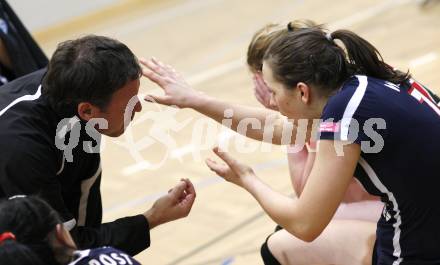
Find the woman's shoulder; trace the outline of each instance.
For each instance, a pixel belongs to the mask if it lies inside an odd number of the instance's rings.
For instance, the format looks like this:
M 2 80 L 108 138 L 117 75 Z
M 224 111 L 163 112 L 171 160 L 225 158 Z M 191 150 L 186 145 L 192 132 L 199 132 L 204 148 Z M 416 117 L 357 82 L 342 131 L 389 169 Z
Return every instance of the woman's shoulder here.
M 363 123 L 366 119 L 373 118 L 383 117 L 389 101 L 391 100 L 391 94 L 397 92 L 392 89 L 398 89 L 382 80 L 363 75 L 356 75 L 347 79 L 338 91 L 329 97 L 323 110 L 320 118 L 325 121 L 333 121 L 338 122 L 344 120 L 347 122 L 353 119 Z M 331 130 L 331 128 L 322 128 L 325 130 Z M 386 93 L 391 93 L 390 96 Z
M 325 108 L 327 110 L 341 114 L 349 110 L 355 110 L 362 104 L 364 108 L 366 104 L 372 107 L 376 106 L 381 103 L 379 101 L 382 99 L 388 99 L 390 95 L 384 95 L 390 93 L 396 93 L 399 89 L 399 85 L 383 80 L 363 75 L 356 75 L 348 78 L 343 84 L 340 89 L 335 92 L 329 99 Z
M 140 263 L 135 260 L 129 255 L 122 251 L 111 247 L 103 247 L 99 248 L 75 251 L 74 256 L 74 260 L 68 265 L 104 265 L 109 264 L 122 265 L 126 264 L 127 265 L 140 265 Z
M 356 91 L 365 89 L 369 88 L 373 88 L 377 87 L 386 88 L 396 91 L 400 90 L 401 86 L 401 85 L 393 83 L 389 81 L 369 76 L 363 75 L 354 75 L 350 77 L 343 83 L 343 84 L 339 92 L 343 92 L 347 93 L 351 91 L 353 93 Z

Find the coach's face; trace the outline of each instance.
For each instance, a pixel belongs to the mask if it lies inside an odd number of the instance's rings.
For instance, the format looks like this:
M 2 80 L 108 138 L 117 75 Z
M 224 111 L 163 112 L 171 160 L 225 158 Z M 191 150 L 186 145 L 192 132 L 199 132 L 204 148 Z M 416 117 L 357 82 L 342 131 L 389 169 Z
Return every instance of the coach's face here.
M 133 119 L 136 112 L 139 112 L 143 109 L 139 100 L 138 95 L 140 84 L 140 78 L 132 81 L 127 82 L 127 84 L 113 94 L 110 102 L 105 111 L 102 112 L 102 117 L 108 121 L 108 129 L 99 130 L 101 133 L 111 137 L 116 137 L 121 135 L 124 133 L 125 129 Z
M 126 128 L 133 119 L 136 112 L 141 112 L 142 107 L 138 97 L 140 82 L 139 78 L 128 82 L 121 88 L 114 92 L 109 103 L 105 109 L 102 109 L 88 103 L 80 103 L 78 107 L 78 111 L 83 120 L 88 121 L 92 119 L 105 119 L 107 122 L 107 127 L 100 125 L 95 127 L 99 133 L 112 137 L 117 137 L 123 134 Z

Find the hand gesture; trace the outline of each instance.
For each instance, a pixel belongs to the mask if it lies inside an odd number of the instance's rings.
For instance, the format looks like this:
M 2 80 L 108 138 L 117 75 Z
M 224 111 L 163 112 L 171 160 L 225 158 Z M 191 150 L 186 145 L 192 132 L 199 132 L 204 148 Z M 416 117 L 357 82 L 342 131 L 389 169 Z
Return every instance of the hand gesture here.
M 145 99 L 146 101 L 155 102 L 165 105 L 172 106 L 176 106 L 180 108 L 184 108 L 191 107 L 193 102 L 197 102 L 197 97 L 201 95 L 201 93 L 196 91 L 188 84 L 184 78 L 169 65 L 165 65 L 161 62 L 153 58 L 149 60 L 140 59 L 140 63 L 144 66 L 142 74 L 163 89 L 165 95 L 148 95 Z
M 182 179 L 179 184 L 170 190 L 169 190 L 168 194 L 163 196 L 157 200 L 153 205 L 151 209 L 144 214 L 149 221 L 150 229 L 158 225 L 175 220 L 188 216 L 190 212 L 196 197 L 196 193 L 193 185 L 189 179 Z
M 208 158 L 206 161 L 207 166 L 214 172 L 221 177 L 227 181 L 235 184 L 246 189 L 248 186 L 256 177 L 252 168 L 239 162 L 233 158 L 227 153 L 222 151 L 216 146 L 213 150 L 215 154 L 221 158 L 226 164 L 217 162 L 213 160 Z

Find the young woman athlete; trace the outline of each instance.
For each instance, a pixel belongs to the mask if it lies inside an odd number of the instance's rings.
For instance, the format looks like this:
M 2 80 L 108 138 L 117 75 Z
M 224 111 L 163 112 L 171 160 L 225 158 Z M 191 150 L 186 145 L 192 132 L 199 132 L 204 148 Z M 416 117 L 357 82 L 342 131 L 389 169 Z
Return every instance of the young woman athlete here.
M 272 99 L 281 114 L 295 121 L 292 131 L 292 143 L 296 140 L 300 118 L 309 121 L 305 130 L 307 141 L 311 139 L 312 132 L 319 131 L 316 158 L 304 189 L 299 198 L 286 197 L 272 190 L 255 175 L 251 168 L 233 159 L 230 155 L 215 147 L 214 151 L 226 164 L 207 159 L 207 165 L 218 175 L 250 192 L 273 220 L 294 236 L 308 242 L 315 240 L 329 223 L 341 202 L 354 174 L 370 194 L 380 196 L 385 205 L 384 211 L 377 225 L 375 258 L 378 264 L 438 264 L 440 260 L 438 249 L 440 242 L 440 206 L 437 202 L 440 198 L 437 189 L 440 183 L 438 176 L 436 152 L 440 149 L 440 142 L 434 140 L 440 133 L 440 109 L 428 91 L 411 79 L 409 74 L 397 71 L 384 62 L 377 49 L 368 42 L 352 32 L 343 29 L 328 33 L 318 28 L 309 28 L 289 33 L 275 40 L 265 54 L 263 64 L 263 76 L 272 94 Z M 172 68 L 154 60 L 149 60 L 143 74 L 164 89 L 165 95 L 152 96 L 157 102 L 182 107 L 190 107 L 221 122 L 225 108 L 234 110 L 233 125 L 235 129 L 243 118 L 254 118 L 260 121 L 263 127 L 248 130 L 246 135 L 255 139 L 264 140 L 264 122 L 271 111 L 237 106 L 216 100 L 196 92 Z M 279 118 L 274 126 L 273 143 L 281 144 L 283 119 Z M 313 123 L 313 119 L 321 119 L 322 123 Z M 343 48 L 335 40 L 341 41 Z
M 369 195 L 355 178 L 353 178 L 341 204 L 336 212 L 334 217 L 322 234 L 312 243 L 305 242 L 293 236 L 285 230 L 277 227 L 276 232 L 269 236 L 261 249 L 261 255 L 265 265 L 277 264 L 290 265 L 313 264 L 337 264 L 341 265 L 370 264 L 375 236 L 375 225 L 382 211 L 383 206 L 378 197 Z M 255 97 L 264 106 L 269 109 L 278 110 L 276 104 L 270 104 L 270 92 L 261 75 L 263 57 L 269 46 L 275 39 L 292 31 L 313 27 L 323 28 L 311 20 L 296 20 L 284 25 L 271 23 L 266 25 L 255 33 L 249 45 L 247 53 L 247 64 L 253 76 Z M 314 162 L 316 141 L 301 147 L 287 146 L 287 158 L 292 185 L 298 197 L 302 192 Z M 352 242 L 349 244 L 340 244 L 339 242 Z

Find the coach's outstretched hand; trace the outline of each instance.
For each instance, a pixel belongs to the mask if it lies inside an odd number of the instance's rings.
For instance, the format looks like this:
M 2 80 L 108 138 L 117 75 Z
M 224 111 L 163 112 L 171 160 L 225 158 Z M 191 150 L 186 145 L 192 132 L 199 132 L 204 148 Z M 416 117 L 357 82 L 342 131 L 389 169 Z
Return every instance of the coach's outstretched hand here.
M 226 164 L 217 162 L 211 159 L 210 158 L 206 159 L 206 163 L 209 168 L 218 175 L 227 181 L 235 184 L 243 188 L 247 189 L 252 182 L 256 177 L 254 172 L 251 167 L 248 166 L 239 162 L 233 158 L 227 153 L 222 151 L 217 147 L 213 148 L 214 153 L 222 159 Z
M 150 229 L 154 228 L 156 226 L 175 220 L 186 217 L 190 212 L 196 197 L 196 193 L 193 185 L 189 179 L 182 179 L 179 184 L 170 190 L 169 190 L 168 194 L 163 196 L 157 200 L 153 205 L 151 209 L 147 211 L 144 215 L 147 219 L 149 223 Z
M 177 72 L 170 66 L 162 63 L 154 58 L 148 60 L 140 59 L 140 63 L 144 66 L 143 71 L 143 75 L 153 82 L 160 86 L 164 90 L 164 95 L 148 95 L 145 99 L 146 101 L 155 102 L 165 105 L 172 106 L 176 106 L 180 108 L 185 108 L 192 107 L 194 103 L 198 103 L 198 98 L 203 94 L 195 90 L 188 84 L 181 74 Z

